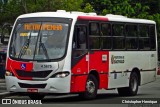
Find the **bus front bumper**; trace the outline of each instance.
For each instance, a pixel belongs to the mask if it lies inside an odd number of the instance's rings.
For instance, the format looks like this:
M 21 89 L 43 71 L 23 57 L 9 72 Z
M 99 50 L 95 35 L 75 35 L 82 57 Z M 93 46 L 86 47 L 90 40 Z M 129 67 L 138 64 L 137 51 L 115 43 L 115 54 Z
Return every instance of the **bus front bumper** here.
M 39 93 L 70 93 L 70 76 L 68 76 L 64 78 L 50 78 L 47 80 L 40 80 L 42 81 L 38 80 L 37 81 L 33 80 L 20 80 L 16 77 L 12 76 L 7 76 L 5 77 L 6 81 L 7 91 L 12 92 L 30 92 L 35 90 Z

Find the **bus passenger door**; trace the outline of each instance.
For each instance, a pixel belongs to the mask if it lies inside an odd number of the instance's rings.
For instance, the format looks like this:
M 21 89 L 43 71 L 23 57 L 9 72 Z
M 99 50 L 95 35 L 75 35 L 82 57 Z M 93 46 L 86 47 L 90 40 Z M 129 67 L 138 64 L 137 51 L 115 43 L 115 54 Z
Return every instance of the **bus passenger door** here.
M 85 87 L 87 78 L 88 68 L 88 55 L 87 38 L 87 27 L 84 25 L 76 25 L 75 27 L 73 39 L 72 48 L 72 62 L 71 60 L 72 68 L 72 73 L 71 84 L 72 82 L 71 87 L 71 92 L 80 92 L 85 91 Z

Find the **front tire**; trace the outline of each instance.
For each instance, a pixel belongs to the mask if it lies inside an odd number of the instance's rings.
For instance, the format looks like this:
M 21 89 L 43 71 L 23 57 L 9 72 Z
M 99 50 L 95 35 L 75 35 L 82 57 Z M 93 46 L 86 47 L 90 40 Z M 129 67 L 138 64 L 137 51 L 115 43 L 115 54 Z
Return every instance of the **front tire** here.
M 79 94 L 79 96 L 83 98 L 88 100 L 96 98 L 97 94 L 98 86 L 98 82 L 95 76 L 91 74 L 90 76 L 89 74 L 86 84 L 86 88 L 85 92 Z
M 42 100 L 45 96 L 46 95 L 36 94 L 31 94 L 29 95 L 30 99 L 35 100 Z
M 124 96 L 133 96 L 137 95 L 138 89 L 138 83 L 139 81 L 137 73 L 133 72 L 134 73 L 131 73 L 129 84 L 129 87 L 118 88 L 118 91 L 119 95 Z

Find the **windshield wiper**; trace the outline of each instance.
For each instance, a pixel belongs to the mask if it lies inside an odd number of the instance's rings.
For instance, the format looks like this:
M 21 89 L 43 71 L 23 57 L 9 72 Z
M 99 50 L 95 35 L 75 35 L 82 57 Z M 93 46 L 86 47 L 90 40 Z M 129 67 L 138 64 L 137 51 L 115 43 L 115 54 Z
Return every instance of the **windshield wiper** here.
M 49 60 L 49 56 L 46 48 L 44 44 L 43 42 L 42 44 L 42 35 L 40 35 L 39 45 L 39 51 L 41 48 L 40 47 L 42 47 L 42 48 L 47 59 Z
M 19 59 L 20 57 L 21 59 L 22 55 L 24 55 L 26 51 L 29 46 L 30 41 L 31 37 L 31 31 L 28 39 L 25 39 L 27 40 L 23 43 L 25 44 L 23 45 L 18 56 Z
M 42 47 L 42 48 L 47 59 L 49 60 L 49 56 L 47 52 L 47 50 L 44 44 L 44 42 L 43 44 L 41 40 L 39 45 L 41 45 L 38 47 Z

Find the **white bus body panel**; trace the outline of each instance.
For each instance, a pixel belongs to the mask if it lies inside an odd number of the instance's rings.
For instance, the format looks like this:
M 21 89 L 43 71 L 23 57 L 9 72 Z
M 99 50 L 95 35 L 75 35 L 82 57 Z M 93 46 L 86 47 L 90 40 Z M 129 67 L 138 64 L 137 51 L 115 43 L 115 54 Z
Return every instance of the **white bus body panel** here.
M 47 84 L 45 88 L 38 88 L 38 92 L 47 93 L 69 93 L 70 91 L 70 76 L 68 76 L 64 78 L 50 78 L 47 80 L 38 81 L 28 80 L 20 80 L 16 77 L 10 76 L 6 76 L 6 78 L 7 90 L 11 92 L 27 92 L 27 89 L 29 88 L 21 88 L 18 83 L 34 84 Z
M 131 72 L 134 68 L 138 68 L 140 70 L 141 80 L 141 85 L 144 84 L 148 83 L 155 80 L 156 78 L 157 59 L 157 55 L 156 51 L 121 51 L 114 51 L 109 53 L 110 57 L 109 55 L 109 79 L 108 88 L 112 88 L 125 87 L 129 86 L 129 81 Z M 118 63 L 114 63 L 111 61 L 117 61 L 120 60 Z M 114 72 L 120 72 L 118 73 L 112 73 Z M 124 60 L 124 64 L 123 62 L 122 60 Z

